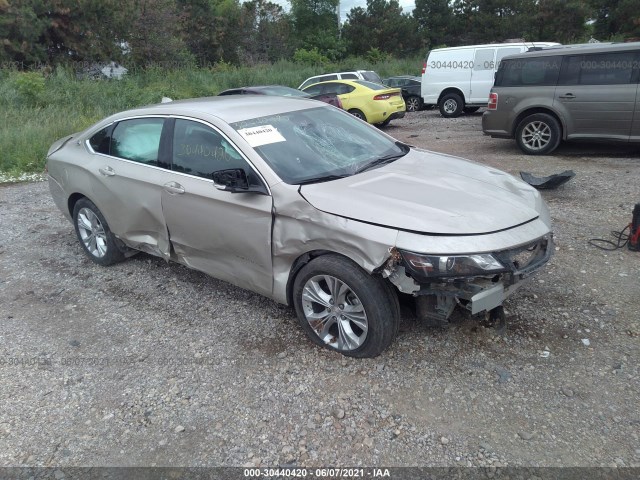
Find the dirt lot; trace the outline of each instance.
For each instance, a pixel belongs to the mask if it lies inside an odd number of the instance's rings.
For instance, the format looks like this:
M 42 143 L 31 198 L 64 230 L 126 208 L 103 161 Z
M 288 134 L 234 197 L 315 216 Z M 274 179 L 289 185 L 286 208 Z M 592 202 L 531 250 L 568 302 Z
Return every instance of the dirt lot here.
M 290 309 L 178 265 L 142 254 L 107 269 L 94 265 L 82 253 L 71 226 L 54 206 L 45 183 L 0 186 L 0 465 L 58 466 L 89 465 L 277 466 L 283 464 L 303 466 L 640 466 L 640 314 L 640 254 L 623 249 L 608 253 L 587 245 L 588 238 L 609 236 L 630 222 L 633 205 L 640 200 L 640 155 L 637 147 L 602 145 L 562 146 L 553 157 L 522 156 L 513 141 L 489 139 L 481 134 L 481 113 L 447 120 L 434 111 L 423 111 L 391 123 L 386 132 L 413 145 L 465 157 L 517 174 L 522 170 L 542 176 L 572 168 L 577 174 L 567 185 L 544 193 L 552 213 L 558 250 L 548 266 L 506 303 L 509 331 L 501 338 L 465 314 L 457 315 L 448 330 L 429 329 L 405 311 L 400 334 L 392 348 L 374 360 L 351 360 L 313 346 L 300 329 Z

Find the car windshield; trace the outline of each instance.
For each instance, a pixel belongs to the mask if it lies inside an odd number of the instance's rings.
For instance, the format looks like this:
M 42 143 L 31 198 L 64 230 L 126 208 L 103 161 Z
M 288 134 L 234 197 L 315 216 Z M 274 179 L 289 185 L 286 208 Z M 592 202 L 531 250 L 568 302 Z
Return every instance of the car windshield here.
M 408 152 L 408 147 L 391 139 L 345 112 L 331 107 L 321 107 L 256 118 L 231 124 L 234 129 L 239 132 L 283 181 L 289 184 L 297 184 L 319 182 L 352 175 L 369 168 L 396 160 Z

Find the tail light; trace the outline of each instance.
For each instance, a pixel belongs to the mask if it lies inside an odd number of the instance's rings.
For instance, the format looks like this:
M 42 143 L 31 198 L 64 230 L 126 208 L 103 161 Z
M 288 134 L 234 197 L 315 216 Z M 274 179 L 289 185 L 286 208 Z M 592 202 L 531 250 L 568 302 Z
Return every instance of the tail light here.
M 381 94 L 374 96 L 373 100 L 387 100 L 392 97 L 397 96 L 401 95 L 400 94 L 399 92 L 394 92 L 396 93 L 389 93 Z
M 497 109 L 498 101 L 498 95 L 499 94 L 491 92 L 489 98 L 488 107 L 487 105 L 488 110 L 495 110 Z
M 427 67 L 427 63 L 426 60 L 423 64 L 422 70 L 422 74 L 423 76 L 426 72 Z

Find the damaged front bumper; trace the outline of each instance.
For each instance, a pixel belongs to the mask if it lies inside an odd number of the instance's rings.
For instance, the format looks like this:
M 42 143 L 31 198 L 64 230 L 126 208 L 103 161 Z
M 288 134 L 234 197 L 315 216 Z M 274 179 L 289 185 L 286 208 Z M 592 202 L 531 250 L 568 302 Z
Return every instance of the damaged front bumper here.
M 478 254 L 447 256 L 441 255 L 420 255 L 391 248 L 391 254 L 381 273 L 402 292 L 417 297 L 418 316 L 443 321 L 449 318 L 455 307 L 459 305 L 474 314 L 492 310 L 500 305 L 535 272 L 548 262 L 554 250 L 552 235 L 548 234 L 532 242 L 514 248 L 488 254 Z M 476 269 L 487 268 L 487 272 L 483 274 L 459 275 L 454 268 L 456 259 L 470 259 L 484 264 Z M 487 258 L 494 262 L 490 264 Z

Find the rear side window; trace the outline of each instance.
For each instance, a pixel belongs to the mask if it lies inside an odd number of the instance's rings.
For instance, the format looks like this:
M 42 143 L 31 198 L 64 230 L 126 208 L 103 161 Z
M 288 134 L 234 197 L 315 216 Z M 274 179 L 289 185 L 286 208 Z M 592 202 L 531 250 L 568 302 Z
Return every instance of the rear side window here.
M 353 86 L 340 83 L 332 83 L 328 84 L 320 85 L 322 94 L 334 94 L 339 95 L 351 93 L 355 88 Z
M 569 56 L 564 60 L 560 84 L 565 85 L 603 85 L 626 84 L 632 83 L 632 78 L 634 67 L 637 67 L 637 56 L 636 52 L 621 52 L 617 53 L 611 53 Z
M 111 137 L 111 147 L 110 154 L 117 157 L 150 165 L 158 166 L 158 155 L 162 130 L 164 122 L 163 118 L 146 118 L 121 121 L 115 128 Z
M 96 133 L 90 138 L 89 143 L 94 152 L 109 155 L 110 151 L 111 134 L 112 124 Z
M 520 58 L 503 60 L 496 75 L 495 82 L 495 86 L 509 87 L 532 86 L 556 85 L 559 77 L 562 56 L 543 56 L 545 57 L 527 58 Z

